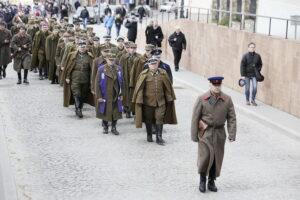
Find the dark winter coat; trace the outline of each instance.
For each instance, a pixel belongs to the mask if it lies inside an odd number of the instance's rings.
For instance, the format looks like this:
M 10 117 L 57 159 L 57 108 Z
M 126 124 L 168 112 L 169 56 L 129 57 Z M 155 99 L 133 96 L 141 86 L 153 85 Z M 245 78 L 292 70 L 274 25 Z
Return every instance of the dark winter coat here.
M 186 40 L 185 36 L 181 31 L 178 35 L 175 31 L 174 33 L 170 35 L 168 40 L 171 47 L 175 50 L 179 50 L 186 49 Z M 176 38 L 176 41 L 174 41 L 174 38 Z
M 2 29 L 4 30 L 0 30 L 0 66 L 9 64 L 11 62 L 10 53 L 10 42 L 12 38 L 12 36 L 9 30 L 7 29 Z M 6 42 L 5 44 L 5 40 L 8 40 L 7 44 Z
M 153 46 L 161 47 L 161 43 L 164 38 L 164 37 L 161 27 L 159 26 L 156 28 L 153 27 L 155 26 L 152 26 L 149 31 L 150 33 L 150 39 L 149 43 L 155 45 Z M 159 38 L 156 38 L 157 37 Z
M 255 72 L 254 68 L 257 68 L 260 72 L 262 68 L 262 63 L 261 56 L 255 52 L 253 53 L 247 52 L 243 57 L 241 61 L 240 70 L 241 76 L 250 77 L 255 77 Z
M 145 32 L 146 40 L 146 44 L 150 44 L 151 39 L 152 35 L 152 33 L 153 27 L 152 29 L 153 26 L 152 25 L 148 25 L 146 28 Z
M 128 41 L 133 41 L 134 43 L 137 37 L 137 25 L 138 25 L 136 21 L 133 21 L 131 22 L 127 20 L 125 24 L 125 26 L 128 30 L 127 35 Z

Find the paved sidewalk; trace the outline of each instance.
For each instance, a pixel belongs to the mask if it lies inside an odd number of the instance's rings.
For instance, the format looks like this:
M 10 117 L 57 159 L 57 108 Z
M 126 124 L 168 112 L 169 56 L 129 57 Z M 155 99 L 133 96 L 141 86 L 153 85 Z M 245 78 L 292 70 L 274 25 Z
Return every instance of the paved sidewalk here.
M 226 87 L 223 87 L 223 91 L 231 96 L 233 100 L 236 109 L 244 113 L 253 119 L 255 119 L 261 122 L 262 121 L 266 123 L 270 126 L 282 130 L 281 132 L 286 134 L 286 135 L 295 139 L 300 140 L 300 132 L 299 134 L 300 126 L 300 119 L 296 117 L 285 112 L 263 103 L 257 100 L 258 105 L 257 107 L 253 106 L 247 106 L 245 103 L 245 95 L 241 93 Z M 208 91 L 209 85 L 207 79 L 201 76 L 187 70 L 181 68 L 179 72 L 173 72 L 174 79 L 191 88 L 201 93 Z M 259 85 L 258 88 L 259 91 Z

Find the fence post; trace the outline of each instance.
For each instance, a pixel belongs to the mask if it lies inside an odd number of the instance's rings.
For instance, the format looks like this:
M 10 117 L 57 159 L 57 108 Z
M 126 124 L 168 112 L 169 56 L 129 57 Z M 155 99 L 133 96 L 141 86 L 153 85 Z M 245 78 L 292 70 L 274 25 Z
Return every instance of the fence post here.
M 269 36 L 271 36 L 271 26 L 272 18 L 270 16 L 269 23 Z
M 168 23 L 170 21 L 169 18 L 170 13 L 168 11 Z
M 218 16 L 217 21 L 217 25 L 219 25 L 220 17 L 220 13 L 218 9 L 217 13 L 218 11 L 218 15 L 216 16 Z
M 189 18 L 191 21 L 192 17 L 191 14 L 192 16 L 191 9 L 193 8 L 190 8 L 189 13 Z
M 200 19 L 200 8 L 198 8 L 198 23 Z
M 287 18 L 286 31 L 286 35 L 285 39 L 288 39 L 288 28 L 289 20 Z M 297 39 L 297 36 L 295 34 L 295 39 Z M 295 30 L 296 28 L 298 26 L 295 26 Z
M 209 21 L 210 10 L 208 10 L 207 15 L 207 23 L 208 25 Z
M 163 22 L 164 12 L 162 12 L 162 20 L 161 25 Z
M 256 17 L 254 21 L 253 33 L 256 33 Z

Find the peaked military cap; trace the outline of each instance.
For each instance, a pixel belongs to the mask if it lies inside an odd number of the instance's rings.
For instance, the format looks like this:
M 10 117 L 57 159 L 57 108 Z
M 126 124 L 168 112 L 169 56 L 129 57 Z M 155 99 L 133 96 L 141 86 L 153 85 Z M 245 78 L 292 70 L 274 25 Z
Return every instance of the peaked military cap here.
M 218 85 L 222 84 L 222 80 L 225 78 L 220 76 L 214 76 L 216 77 L 211 77 L 207 79 L 213 84 L 216 85 Z
M 93 41 L 99 41 L 101 39 L 99 37 L 95 36 L 94 38 L 93 36 Z
M 160 56 L 162 52 L 163 51 L 159 49 L 155 49 L 150 53 L 154 56 Z
M 116 39 L 117 42 L 121 40 L 124 41 L 126 39 L 122 36 L 118 36 Z
M 156 58 L 152 58 L 154 57 L 150 58 L 147 60 L 148 65 L 149 64 L 154 64 L 158 63 L 158 59 Z
M 110 37 L 112 36 L 107 35 L 103 36 L 103 39 L 106 40 L 110 40 L 112 38 Z

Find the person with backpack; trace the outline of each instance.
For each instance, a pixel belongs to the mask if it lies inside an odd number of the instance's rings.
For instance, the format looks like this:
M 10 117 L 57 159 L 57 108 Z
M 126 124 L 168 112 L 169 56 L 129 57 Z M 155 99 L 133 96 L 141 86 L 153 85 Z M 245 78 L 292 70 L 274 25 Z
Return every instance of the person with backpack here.
M 82 18 L 83 26 L 83 27 L 86 31 L 87 24 L 89 17 L 89 13 L 85 5 L 84 8 L 81 12 L 80 14 L 80 18 Z

